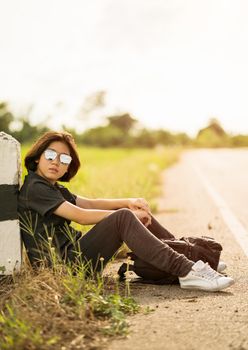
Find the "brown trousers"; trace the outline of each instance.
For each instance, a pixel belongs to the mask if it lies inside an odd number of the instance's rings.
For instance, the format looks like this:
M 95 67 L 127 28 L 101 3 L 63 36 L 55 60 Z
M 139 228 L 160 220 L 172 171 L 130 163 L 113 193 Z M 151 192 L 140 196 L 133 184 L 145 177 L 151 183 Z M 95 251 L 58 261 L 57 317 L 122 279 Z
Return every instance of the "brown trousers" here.
M 139 220 L 131 210 L 127 209 L 119 209 L 107 217 L 97 224 L 78 240 L 76 245 L 84 260 L 90 262 L 95 271 L 101 271 L 102 266 L 105 266 L 121 246 L 123 242 L 141 259 L 153 265 L 161 270 L 180 277 L 185 276 L 191 269 L 194 263 L 183 255 L 178 253 L 158 238 L 171 239 L 176 238 L 168 231 L 153 217 L 151 224 L 146 228 Z M 75 248 L 72 244 L 67 251 L 67 259 L 73 262 L 78 255 L 75 251 Z M 101 257 L 105 259 L 101 263 L 100 259 Z

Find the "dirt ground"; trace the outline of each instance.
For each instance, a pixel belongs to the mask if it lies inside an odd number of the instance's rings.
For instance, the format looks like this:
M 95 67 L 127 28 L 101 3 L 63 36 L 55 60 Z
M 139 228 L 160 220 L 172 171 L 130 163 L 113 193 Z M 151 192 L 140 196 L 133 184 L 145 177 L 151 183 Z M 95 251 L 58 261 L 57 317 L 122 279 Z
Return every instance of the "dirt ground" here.
M 162 286 L 131 283 L 131 294 L 144 308 L 148 306 L 152 311 L 147 313 L 143 312 L 128 318 L 130 325 L 130 333 L 128 337 L 115 339 L 109 342 L 108 350 L 153 350 L 168 349 L 172 350 L 217 349 L 228 349 L 243 350 L 248 349 L 248 275 L 247 271 L 248 259 L 228 228 L 223 221 L 218 209 L 208 195 L 201 182 L 196 178 L 191 166 L 189 166 L 187 159 L 183 160 L 164 173 L 164 185 L 163 194 L 160 200 L 160 209 L 157 218 L 172 232 L 178 237 L 189 235 L 199 236 L 204 235 L 215 237 L 223 246 L 222 258 L 228 265 L 226 273 L 235 278 L 235 284 L 224 291 L 213 293 L 183 290 L 177 285 Z M 112 266 L 111 269 L 117 269 L 119 266 Z

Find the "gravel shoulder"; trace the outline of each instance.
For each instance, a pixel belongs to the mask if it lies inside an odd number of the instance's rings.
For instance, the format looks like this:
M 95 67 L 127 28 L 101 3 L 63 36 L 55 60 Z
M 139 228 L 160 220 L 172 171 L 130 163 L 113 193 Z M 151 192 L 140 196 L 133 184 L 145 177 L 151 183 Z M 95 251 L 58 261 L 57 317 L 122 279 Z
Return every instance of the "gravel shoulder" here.
M 192 350 L 197 349 L 237 349 L 241 350 L 248 349 L 248 293 L 247 289 L 248 275 L 247 271 L 248 259 L 224 223 L 218 210 L 195 175 L 184 156 L 181 161 L 163 174 L 163 194 L 159 200 L 159 212 L 156 218 L 178 237 L 193 235 L 197 236 L 204 235 L 212 236 L 223 245 L 222 259 L 228 264 L 227 274 L 235 278 L 236 283 L 225 291 L 212 293 L 182 290 L 178 285 L 162 286 L 131 283 L 131 294 L 144 308 L 148 306 L 152 311 L 147 313 L 143 312 L 127 318 L 130 324 L 130 335 L 126 338 L 116 338 L 108 344 L 108 350 L 137 350 L 166 349 L 175 350 L 188 349 Z M 114 266 L 115 270 L 119 266 Z

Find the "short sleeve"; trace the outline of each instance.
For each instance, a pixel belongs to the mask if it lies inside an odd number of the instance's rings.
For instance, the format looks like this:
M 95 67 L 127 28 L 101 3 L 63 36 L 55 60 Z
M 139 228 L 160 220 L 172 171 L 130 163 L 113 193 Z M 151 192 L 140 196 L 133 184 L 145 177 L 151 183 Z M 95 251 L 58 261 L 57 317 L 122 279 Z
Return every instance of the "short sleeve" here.
M 56 187 L 42 181 L 36 181 L 28 188 L 27 194 L 28 204 L 29 208 L 37 212 L 43 216 L 47 216 L 51 214 L 66 200 L 61 193 Z

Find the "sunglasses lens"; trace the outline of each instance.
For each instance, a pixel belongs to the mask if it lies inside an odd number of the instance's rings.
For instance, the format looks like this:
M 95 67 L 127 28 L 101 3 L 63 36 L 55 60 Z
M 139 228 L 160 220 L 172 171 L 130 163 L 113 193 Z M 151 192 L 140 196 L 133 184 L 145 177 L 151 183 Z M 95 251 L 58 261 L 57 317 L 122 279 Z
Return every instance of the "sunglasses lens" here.
M 55 160 L 56 156 L 57 158 L 57 153 L 53 150 L 48 149 L 46 150 L 45 150 L 44 154 L 46 159 L 49 160 Z
M 69 155 L 65 154 L 60 154 L 60 162 L 63 164 L 69 165 L 71 163 L 72 159 L 73 158 Z
M 44 153 L 46 160 L 50 160 L 51 161 L 55 160 L 58 155 L 59 154 L 55 151 L 50 149 L 46 149 Z M 72 157 L 70 155 L 61 153 L 63 154 L 61 154 L 59 155 L 60 163 L 65 165 L 69 165 L 71 163 L 72 159 Z

